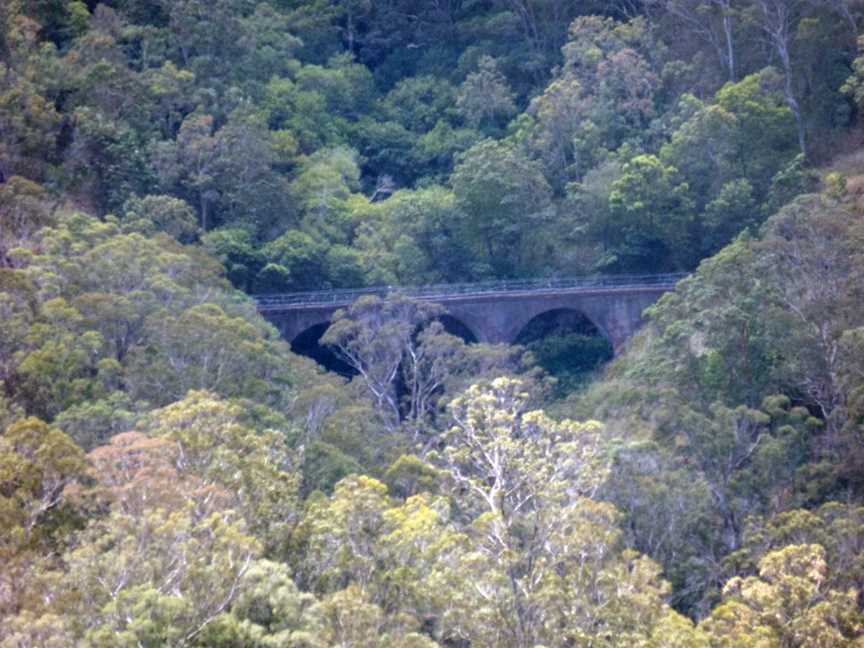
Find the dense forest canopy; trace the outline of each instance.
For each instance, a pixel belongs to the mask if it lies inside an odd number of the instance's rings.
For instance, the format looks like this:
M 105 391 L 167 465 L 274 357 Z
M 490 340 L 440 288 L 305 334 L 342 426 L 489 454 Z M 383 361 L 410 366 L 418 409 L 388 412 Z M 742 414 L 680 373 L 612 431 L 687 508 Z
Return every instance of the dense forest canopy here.
M 859 114 L 864 105 L 864 4 L 849 0 L 7 0 L 0 4 L 0 648 L 207 646 L 229 648 L 401 647 L 504 648 L 827 648 L 864 645 L 864 148 Z M 596 325 L 574 312 L 551 313 L 530 323 L 513 346 L 478 344 L 456 329 L 442 306 L 401 296 L 360 298 L 304 341 L 339 374 L 296 354 L 254 306 L 257 294 L 301 290 L 671 271 L 691 273 L 646 312 L 646 325 L 616 357 Z
M 803 167 L 826 157 L 854 120 L 856 77 L 851 75 L 856 53 L 856 8 L 838 0 L 667 0 L 603 2 L 552 0 L 402 1 L 340 0 L 257 2 L 250 0 L 126 0 L 107 3 L 9 0 L 2 10 L 3 93 L 0 99 L 3 174 L 28 177 L 89 212 L 114 215 L 128 226 L 140 220 L 188 241 L 197 240 L 225 263 L 232 283 L 248 291 L 264 292 L 378 284 L 406 284 L 491 278 L 690 269 L 746 227 L 755 227 L 795 194 L 812 189 Z

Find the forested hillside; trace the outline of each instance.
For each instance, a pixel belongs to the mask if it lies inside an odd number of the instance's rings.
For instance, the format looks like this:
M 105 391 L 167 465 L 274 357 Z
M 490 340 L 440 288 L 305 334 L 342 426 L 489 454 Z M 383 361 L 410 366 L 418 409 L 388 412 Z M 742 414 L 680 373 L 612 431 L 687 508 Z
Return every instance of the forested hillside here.
M 4 0 L 0 5 L 0 648 L 207 646 L 221 648 L 558 648 L 827 648 L 864 645 L 864 134 L 864 5 L 852 0 Z M 660 272 L 691 273 L 646 312 L 646 325 L 617 356 L 593 324 L 574 313 L 531 322 L 514 346 L 478 344 L 457 335 L 441 306 L 400 296 L 362 298 L 337 314 L 319 342 L 336 374 L 295 353 L 257 310 L 253 296 L 273 292 Z

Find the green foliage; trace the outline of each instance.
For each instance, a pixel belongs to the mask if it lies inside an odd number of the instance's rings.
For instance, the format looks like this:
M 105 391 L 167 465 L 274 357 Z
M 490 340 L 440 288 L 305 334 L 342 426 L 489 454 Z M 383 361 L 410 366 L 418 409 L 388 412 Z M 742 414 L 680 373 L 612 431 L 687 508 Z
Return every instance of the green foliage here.
M 115 391 L 108 394 L 105 398 L 93 401 L 86 401 L 68 408 L 57 416 L 55 423 L 84 450 L 89 450 L 108 441 L 114 435 L 133 428 L 138 414 L 136 405 L 127 394 L 121 391 Z
M 214 513 L 198 519 L 189 509 L 172 512 L 156 508 L 136 517 L 117 512 L 84 532 L 79 545 L 64 557 L 68 568 L 55 585 L 60 592 L 73 590 L 78 593 L 56 606 L 66 617 L 66 627 L 87 644 L 97 646 L 122 645 L 187 645 L 233 598 L 235 589 L 257 552 L 257 545 L 230 513 Z
M 24 591 L 33 575 L 32 565 L 40 561 L 40 554 L 58 550 L 62 537 L 76 527 L 76 520 L 64 496 L 64 489 L 85 477 L 86 466 L 82 452 L 66 434 L 36 418 L 25 418 L 10 424 L 0 435 L 0 520 L 2 527 L 0 534 L 0 552 L 5 566 L 0 579 L 0 614 L 5 617 L 15 614 L 25 600 Z
M 52 418 L 69 408 L 77 408 L 64 419 L 85 447 L 100 441 L 126 417 L 105 412 L 104 423 L 71 423 L 89 408 L 95 413 L 109 401 L 132 413 L 140 408 L 138 401 L 161 406 L 183 397 L 189 389 L 205 388 L 274 404 L 285 398 L 292 382 L 287 350 L 273 329 L 257 319 L 251 306 L 230 293 L 215 263 L 195 248 L 185 247 L 163 234 L 148 239 L 138 233 L 122 234 L 114 220 L 103 223 L 79 214 L 65 214 L 55 226 L 40 231 L 38 254 L 24 255 L 18 263 L 17 279 L 3 295 L 12 325 L 4 354 L 4 380 L 16 381 L 17 401 L 29 412 Z M 201 290 L 212 290 L 210 302 L 200 299 Z M 29 292 L 28 285 L 41 286 L 37 292 Z
M 844 93 L 848 95 L 855 101 L 856 105 L 861 106 L 864 102 L 864 72 L 864 58 L 859 56 L 854 61 L 852 65 L 853 73 L 845 82 L 840 90 Z M 859 37 L 858 45 L 859 49 L 863 49 L 861 37 Z
M 862 59 L 856 58 L 859 12 L 844 0 L 569 1 L 161 0 L 0 2 L 0 647 L 141 646 L 598 647 L 841 646 L 861 644 L 864 400 L 864 310 L 859 162 L 855 153 L 831 164 L 818 197 L 814 166 L 857 141 L 848 135 L 862 101 Z M 612 353 L 603 340 L 578 327 L 514 347 L 468 344 L 446 332 L 440 307 L 399 298 L 360 300 L 337 315 L 323 339 L 359 373 L 349 382 L 295 356 L 237 287 L 249 293 L 625 272 L 697 269 L 646 313 L 647 325 L 602 375 L 594 371 Z M 555 411 L 607 423 L 560 421 L 543 410 L 553 395 Z
M 689 230 L 693 219 L 693 206 L 688 184 L 681 179 L 676 168 L 664 165 L 656 156 L 636 156 L 624 165 L 620 176 L 613 184 L 609 195 L 610 217 L 610 242 L 614 257 L 613 266 L 622 270 L 640 272 L 652 268 L 672 269 L 692 264 L 687 244 Z
M 436 186 L 412 191 L 404 190 L 396 192 L 386 201 L 369 205 L 358 228 L 355 246 L 361 250 L 369 284 L 397 285 L 416 282 L 431 283 L 459 281 L 472 274 L 471 261 L 467 243 L 461 236 L 463 215 L 458 208 L 454 194 L 443 187 Z
M 651 324 L 625 359 L 612 366 L 606 382 L 588 391 L 584 406 L 623 430 L 619 474 L 610 483 L 609 496 L 628 514 L 638 548 L 662 559 L 686 606 L 707 611 L 722 571 L 705 559 L 706 555 L 724 556 L 741 548 L 748 516 L 770 516 L 790 506 L 813 506 L 837 495 L 838 477 L 847 488 L 858 481 L 850 477 L 858 464 L 858 426 L 847 404 L 859 379 L 843 379 L 858 362 L 853 340 L 861 318 L 857 275 L 861 218 L 829 199 L 806 195 L 767 220 L 759 240 L 743 236 L 715 256 L 648 311 Z
M 163 231 L 169 234 L 181 242 L 188 243 L 192 241 L 197 237 L 198 231 L 195 214 L 190 205 L 181 200 L 167 196 L 147 196 L 143 198 L 134 197 L 127 201 L 123 209 L 123 229 L 129 231 L 136 231 L 146 235 L 151 235 L 158 231 Z
M 459 90 L 456 100 L 457 109 L 468 124 L 476 128 L 494 128 L 516 113 L 516 108 L 511 91 L 493 58 L 486 56 L 479 59 L 477 71 L 468 75 Z
M 640 142 L 650 121 L 656 114 L 656 95 L 660 81 L 648 56 L 654 47 L 645 23 L 639 20 L 624 24 L 612 19 L 596 15 L 579 17 L 569 27 L 569 39 L 562 49 L 564 64 L 542 94 L 531 101 L 529 113 L 537 119 L 533 143 L 556 185 L 582 178 L 593 167 L 605 161 L 606 155 L 623 144 Z
M 403 414 L 396 382 L 401 377 L 408 387 L 410 398 L 407 414 L 409 425 L 415 426 L 415 438 L 419 435 L 424 422 L 434 405 L 432 399 L 450 371 L 458 368 L 461 340 L 446 334 L 439 323 L 428 323 L 443 312 L 439 305 L 402 298 L 384 300 L 371 296 L 360 298 L 346 310 L 339 310 L 334 314 L 333 322 L 321 339 L 323 343 L 337 349 L 340 355 L 360 376 L 383 426 L 393 432 L 402 422 Z M 433 333 L 431 337 L 426 331 L 417 335 L 417 328 L 427 324 Z
M 612 349 L 608 341 L 601 337 L 574 333 L 559 335 L 553 334 L 527 345 L 527 349 L 533 354 L 539 367 L 558 380 L 556 390 L 559 395 L 567 395 L 580 388 L 589 378 L 591 374 L 612 358 Z
M 61 503 L 63 490 L 69 484 L 83 475 L 83 453 L 63 432 L 35 418 L 27 418 L 14 423 L 7 428 L 0 439 L 0 462 L 0 483 L 2 487 L 2 508 L 4 515 L 3 549 L 5 554 L 16 546 L 36 542 L 37 527 L 53 509 Z
M 188 209 L 193 209 L 202 234 L 219 227 L 247 232 L 237 246 L 220 241 L 232 283 L 248 291 L 290 290 L 396 280 L 419 284 L 450 267 L 458 279 L 691 267 L 808 187 L 803 167 L 791 163 L 800 146 L 824 132 L 832 142 L 849 120 L 837 89 L 854 66 L 849 28 L 855 18 L 842 0 L 820 7 L 788 2 L 796 11 L 773 13 L 752 0 L 733 10 L 726 0 L 713 0 L 698 11 L 689 3 L 518 1 L 412 6 L 402 0 L 381 6 L 366 0 L 280 0 L 274 3 L 185 0 L 171 4 L 126 0 L 103 6 L 51 0 L 30 5 L 16 1 L 4 10 L 0 38 L 5 93 L 0 94 L 0 126 L 7 136 L 0 148 L 0 170 L 48 184 L 100 212 L 126 213 L 125 231 L 165 231 L 187 243 L 195 238 Z M 685 181 L 690 196 L 662 233 L 613 235 L 608 204 L 579 204 L 584 213 L 573 214 L 566 189 L 611 165 L 637 164 L 643 156 L 655 156 L 681 177 L 658 190 L 674 192 Z M 370 256 L 366 198 L 384 203 L 398 190 L 455 190 L 460 213 L 443 229 L 433 255 L 427 227 L 385 238 L 386 255 Z M 302 274 L 265 251 L 271 242 L 300 231 L 312 238 L 308 255 L 324 268 Z M 678 208 L 638 194 L 630 197 L 652 211 Z M 419 250 L 431 256 L 422 263 L 404 264 Z M 854 69 L 844 91 L 855 96 Z
M 150 414 L 139 428 L 150 436 L 164 438 L 177 446 L 181 460 L 180 478 L 187 470 L 206 486 L 212 485 L 221 490 L 228 499 L 230 508 L 242 515 L 249 530 L 270 549 L 284 541 L 285 530 L 291 526 L 296 507 L 297 482 L 293 473 L 292 458 L 286 443 L 284 432 L 268 429 L 255 431 L 246 425 L 242 403 L 223 401 L 206 392 L 192 391 L 183 400 Z
M 228 277 L 234 285 L 250 290 L 253 286 L 259 272 L 264 264 L 261 251 L 256 248 L 251 234 L 248 229 L 237 227 L 224 227 L 212 230 L 203 235 L 201 239 L 203 246 L 211 255 L 222 263 Z
M 457 204 L 465 214 L 461 229 L 476 257 L 482 260 L 489 272 L 499 276 L 523 276 L 530 267 L 532 235 L 547 217 L 551 191 L 538 165 L 513 143 L 486 139 L 469 149 L 460 159 L 451 178 Z
M 39 180 L 49 170 L 45 167 L 57 162 L 53 153 L 57 146 L 61 117 L 48 99 L 39 93 L 37 88 L 25 78 L 19 78 L 4 64 L 0 64 L 0 75 L 8 79 L 0 98 L 0 125 L 4 133 L 3 143 L 0 147 L 0 158 L 11 167 L 7 173 L 17 173 Z
M 844 592 L 823 588 L 826 567 L 824 547 L 818 545 L 790 545 L 767 555 L 759 562 L 759 577 L 733 578 L 724 586 L 724 602 L 701 624 L 714 646 L 774 645 L 811 646 L 852 646 L 861 635 L 862 619 L 856 603 L 857 593 L 854 589 Z

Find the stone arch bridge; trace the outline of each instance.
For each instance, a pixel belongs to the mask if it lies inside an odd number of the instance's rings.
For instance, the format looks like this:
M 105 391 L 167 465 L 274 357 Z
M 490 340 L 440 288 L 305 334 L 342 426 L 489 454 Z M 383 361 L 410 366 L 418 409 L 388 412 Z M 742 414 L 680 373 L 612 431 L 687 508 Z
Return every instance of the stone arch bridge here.
M 361 296 L 398 294 L 441 304 L 449 317 L 456 320 L 468 330 L 478 342 L 495 343 L 513 343 L 525 327 L 535 318 L 553 311 L 571 311 L 583 315 L 608 339 L 617 353 L 641 324 L 643 311 L 686 275 L 680 274 L 630 275 L 598 276 L 574 279 L 547 279 L 440 285 L 419 287 L 382 287 L 351 290 L 336 290 L 261 296 L 257 298 L 259 312 L 278 328 L 284 338 L 290 342 L 309 329 L 328 323 L 336 310 L 348 305 Z

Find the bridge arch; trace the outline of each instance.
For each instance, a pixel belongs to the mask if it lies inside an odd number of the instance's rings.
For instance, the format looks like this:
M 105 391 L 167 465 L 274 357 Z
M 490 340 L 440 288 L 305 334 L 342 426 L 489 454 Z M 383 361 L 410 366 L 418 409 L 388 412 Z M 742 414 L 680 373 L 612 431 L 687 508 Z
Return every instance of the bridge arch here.
M 622 350 L 627 339 L 640 324 L 643 309 L 655 302 L 658 293 L 642 292 L 628 293 L 596 294 L 553 294 L 547 293 L 509 296 L 505 295 L 474 299 L 448 305 L 448 311 L 478 333 L 478 338 L 480 342 L 512 344 L 531 320 L 550 311 L 563 310 L 577 311 L 586 317 L 611 344 L 616 354 Z
M 480 335 L 468 324 L 461 319 L 447 312 L 437 318 L 442 324 L 447 332 L 460 338 L 468 344 L 478 343 L 480 340 Z
M 531 351 L 534 361 L 551 376 L 557 379 L 555 390 L 557 396 L 562 397 L 583 387 L 587 380 L 614 357 L 614 346 L 607 333 L 578 308 L 554 308 L 540 313 L 529 320 L 513 341 Z
M 357 375 L 357 371 L 343 360 L 335 351 L 320 343 L 321 338 L 330 326 L 330 321 L 326 320 L 309 326 L 298 334 L 290 341 L 292 352 L 310 358 L 326 369 L 347 378 Z
M 513 344 L 526 344 L 537 338 L 551 334 L 558 330 L 566 329 L 576 333 L 591 336 L 600 336 L 611 345 L 612 343 L 602 324 L 592 320 L 590 316 L 578 308 L 556 307 L 538 313 L 525 323 L 513 337 Z
M 599 309 L 597 303 L 592 300 L 569 297 L 563 298 L 555 297 L 523 301 L 520 308 L 511 311 L 511 319 L 506 324 L 504 335 L 504 341 L 511 343 L 516 343 L 520 335 L 535 321 L 545 317 L 568 314 L 579 317 L 594 327 L 599 334 L 617 348 L 618 342 L 613 321 L 604 303 Z
M 324 368 L 349 378 L 357 374 L 356 370 L 346 363 L 331 349 L 319 342 L 331 323 L 332 319 L 329 314 L 325 317 L 319 316 L 305 319 L 291 327 L 282 327 L 281 334 L 290 344 L 292 351 L 297 354 L 311 358 Z M 446 312 L 436 319 L 442 323 L 446 332 L 459 337 L 468 344 L 480 342 L 480 337 L 473 328 L 458 318 Z

